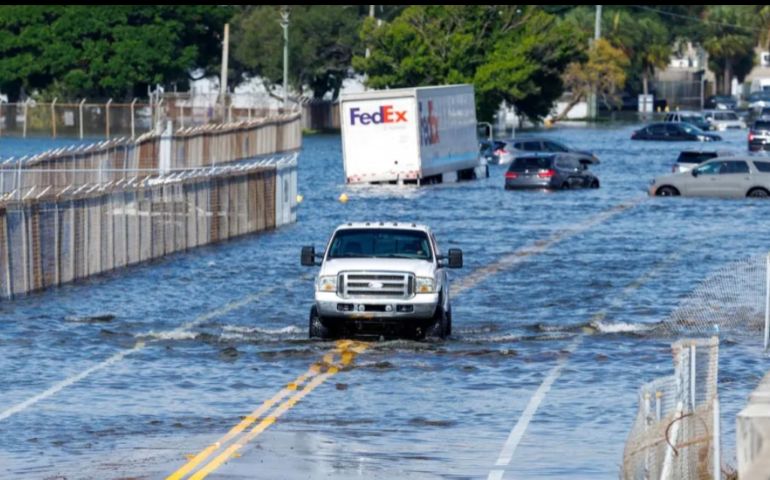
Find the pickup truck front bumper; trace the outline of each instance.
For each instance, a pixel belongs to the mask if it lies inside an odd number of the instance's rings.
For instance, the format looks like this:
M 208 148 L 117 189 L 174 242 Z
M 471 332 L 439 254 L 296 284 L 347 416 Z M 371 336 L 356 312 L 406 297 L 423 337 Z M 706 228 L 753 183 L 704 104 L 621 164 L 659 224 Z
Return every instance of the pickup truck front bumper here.
M 316 292 L 315 296 L 317 309 L 322 322 L 328 319 L 345 320 L 378 320 L 386 322 L 407 322 L 412 319 L 428 320 L 432 319 L 439 301 L 438 293 L 428 294 L 416 294 L 409 298 L 342 298 L 334 292 Z

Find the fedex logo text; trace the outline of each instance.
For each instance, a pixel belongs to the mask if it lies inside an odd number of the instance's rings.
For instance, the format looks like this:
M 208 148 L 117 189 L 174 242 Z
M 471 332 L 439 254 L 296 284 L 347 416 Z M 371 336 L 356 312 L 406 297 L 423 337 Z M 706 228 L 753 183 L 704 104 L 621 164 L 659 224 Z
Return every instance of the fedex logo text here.
M 350 123 L 353 127 L 357 122 L 362 125 L 396 123 L 407 122 L 406 115 L 407 111 L 398 111 L 394 110 L 392 105 L 384 105 L 373 113 L 361 113 L 361 108 L 351 108 L 350 113 Z

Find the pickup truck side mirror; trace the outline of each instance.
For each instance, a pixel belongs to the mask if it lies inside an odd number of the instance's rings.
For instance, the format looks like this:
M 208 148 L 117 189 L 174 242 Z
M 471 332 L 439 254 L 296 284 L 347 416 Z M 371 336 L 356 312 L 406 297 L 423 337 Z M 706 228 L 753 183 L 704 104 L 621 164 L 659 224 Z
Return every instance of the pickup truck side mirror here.
M 314 246 L 303 246 L 301 252 L 301 266 L 315 266 L 317 265 L 315 260 L 316 256 Z
M 699 174 L 697 170 L 698 169 L 695 169 L 691 170 L 691 173 L 693 177 L 697 177 Z
M 461 249 L 455 249 L 453 248 L 448 250 L 448 265 L 446 265 L 450 268 L 463 268 L 463 253 Z

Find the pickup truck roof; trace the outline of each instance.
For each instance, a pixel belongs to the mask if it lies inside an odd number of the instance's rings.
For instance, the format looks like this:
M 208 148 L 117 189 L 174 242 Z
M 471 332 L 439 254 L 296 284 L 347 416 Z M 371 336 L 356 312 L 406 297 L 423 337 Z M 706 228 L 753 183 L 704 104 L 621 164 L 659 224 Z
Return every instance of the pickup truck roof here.
M 406 222 L 350 222 L 339 226 L 338 226 L 336 230 L 349 229 L 355 228 L 360 229 L 360 228 L 375 229 L 379 228 L 386 229 L 398 229 L 411 230 L 430 231 L 429 227 L 425 225 Z

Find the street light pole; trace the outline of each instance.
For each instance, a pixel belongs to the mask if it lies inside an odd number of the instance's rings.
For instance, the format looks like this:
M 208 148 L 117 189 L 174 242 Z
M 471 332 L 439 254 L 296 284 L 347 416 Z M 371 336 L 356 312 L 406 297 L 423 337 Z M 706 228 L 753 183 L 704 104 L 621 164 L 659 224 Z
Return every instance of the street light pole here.
M 591 43 L 590 48 L 596 48 L 597 41 L 601 38 L 601 19 L 602 5 L 596 5 L 595 24 L 595 28 L 593 41 Z M 595 120 L 598 115 L 598 96 L 595 85 L 590 95 L 588 108 L 589 112 L 589 117 Z
M 286 110 L 288 106 L 288 38 L 289 16 L 289 11 L 288 6 L 281 6 L 281 25 L 283 32 L 284 47 L 283 52 L 283 109 Z

